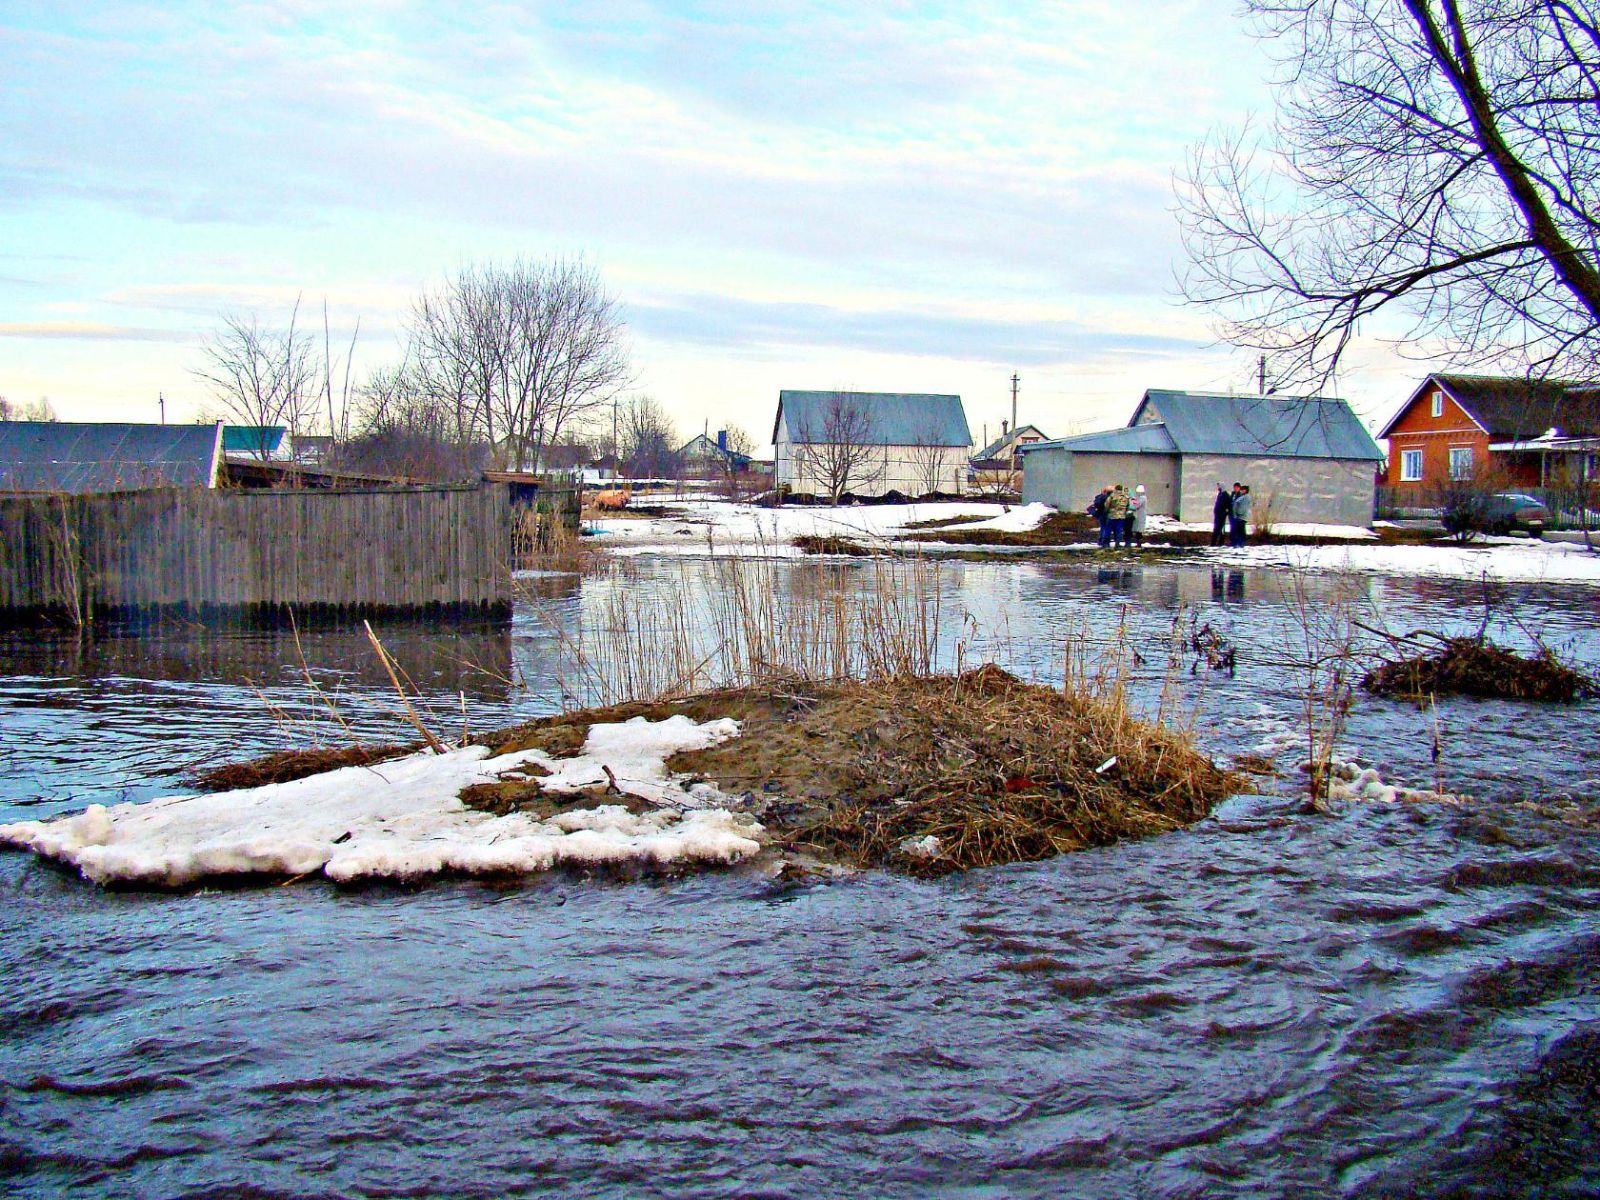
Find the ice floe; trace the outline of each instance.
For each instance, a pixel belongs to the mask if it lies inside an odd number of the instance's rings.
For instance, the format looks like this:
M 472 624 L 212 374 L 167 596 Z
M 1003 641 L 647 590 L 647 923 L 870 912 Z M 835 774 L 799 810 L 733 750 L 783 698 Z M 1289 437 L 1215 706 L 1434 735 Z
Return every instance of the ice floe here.
M 679 751 L 705 748 L 739 735 L 738 722 L 726 719 L 700 723 L 676 715 L 666 720 L 594 725 L 580 754 L 560 759 L 532 750 L 494 756 L 482 745 L 411 756 L 251 789 L 107 806 L 93 805 L 73 817 L 0 825 L 0 843 L 68 863 L 94 882 L 178 887 L 208 878 L 263 874 L 297 876 L 319 873 L 333 880 L 412 879 L 444 873 L 538 872 L 562 865 L 731 863 L 758 852 L 762 828 L 707 784 L 688 785 L 666 769 L 666 758 Z M 573 792 L 615 778 L 616 788 L 659 806 L 641 814 L 615 804 L 573 809 L 544 819 L 525 813 L 497 816 L 470 808 L 458 798 L 461 790 L 535 769 L 545 793 Z

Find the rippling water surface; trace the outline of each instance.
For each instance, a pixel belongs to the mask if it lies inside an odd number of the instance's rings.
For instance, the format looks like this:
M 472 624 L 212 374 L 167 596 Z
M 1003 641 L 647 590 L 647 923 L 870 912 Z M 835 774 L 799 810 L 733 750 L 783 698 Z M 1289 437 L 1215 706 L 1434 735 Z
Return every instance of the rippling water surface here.
M 1594 828 L 1600 709 L 1453 701 L 1433 713 L 1362 699 L 1345 742 L 1398 782 L 1447 785 L 1477 798 L 1463 807 L 1352 807 L 1331 818 L 1301 815 L 1291 798 L 1239 797 L 1194 829 L 1148 841 L 930 883 L 873 874 L 839 884 L 785 888 L 736 872 L 662 882 L 614 883 L 559 876 L 510 887 L 464 883 L 348 890 L 321 884 L 166 895 L 104 893 L 18 853 L 0 856 L 0 1184 L 22 1196 L 963 1195 L 1595 1195 L 1600 1184 L 1600 848 Z M 307 697 L 299 657 L 359 735 L 403 737 L 363 637 L 188 633 L 77 644 L 14 638 L 0 646 L 0 820 L 173 791 L 182 766 L 329 736 Z M 1133 690 L 1154 704 L 1173 612 L 1215 625 L 1240 647 L 1238 672 L 1182 675 L 1183 707 L 1216 752 L 1277 751 L 1287 764 L 1301 736 L 1289 646 L 1303 601 L 1268 573 L 948 564 L 947 594 L 986 630 L 977 649 L 1043 674 L 1069 632 L 1124 628 L 1145 649 Z M 634 579 L 557 587 L 505 629 L 382 631 L 439 721 L 481 726 L 552 708 L 561 698 L 551 632 L 595 621 L 606 590 L 707 586 L 692 566 L 644 564 Z M 1380 579 L 1312 581 L 1314 606 L 1355 585 L 1394 628 L 1477 628 L 1481 588 Z M 1496 598 L 1492 630 L 1506 641 L 1538 636 L 1600 659 L 1594 592 L 1522 588 Z M 1434 720 L 1445 752 L 1431 761 Z

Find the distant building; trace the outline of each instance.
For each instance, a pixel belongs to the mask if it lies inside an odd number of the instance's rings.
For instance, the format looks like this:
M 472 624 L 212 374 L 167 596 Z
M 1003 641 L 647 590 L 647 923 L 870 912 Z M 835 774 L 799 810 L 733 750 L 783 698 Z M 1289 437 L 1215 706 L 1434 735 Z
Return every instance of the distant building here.
M 1469 479 L 1488 471 L 1504 486 L 1540 486 L 1575 479 L 1586 469 L 1588 479 L 1600 478 L 1600 385 L 1430 373 L 1378 434 L 1390 447 L 1385 483 L 1403 497 L 1406 492 L 1425 493 L 1453 480 Z
M 723 474 L 729 471 L 742 472 L 750 468 L 751 456 L 730 450 L 727 444 L 727 430 L 718 430 L 714 439 L 705 434 L 698 435 L 677 450 L 677 456 L 683 470 L 690 475 Z
M 827 495 L 839 480 L 841 464 L 850 466 L 840 490 L 853 495 L 876 496 L 892 491 L 910 496 L 935 492 L 958 493 L 964 491 L 972 440 L 959 395 L 785 390 L 780 393 L 773 434 L 776 484 L 798 493 Z
M 197 425 L 49 422 L 0 422 L 0 492 L 85 494 L 169 488 L 215 488 L 222 462 L 222 424 Z
M 1065 511 L 1082 511 L 1105 484 L 1145 485 L 1151 514 L 1173 516 L 1186 521 L 1209 521 L 1217 484 L 1248 483 L 1255 498 L 1255 520 L 1369 526 L 1373 517 L 1375 469 L 1383 454 L 1344 400 L 1328 398 L 1243 396 L 1149 390 L 1122 429 L 1029 445 L 1019 449 L 1024 461 L 1023 500 L 1049 503 Z
M 1023 425 L 1011 430 L 1003 420 L 1001 435 L 973 455 L 970 461 L 971 479 L 975 486 L 986 489 L 995 488 L 1017 490 L 1020 486 L 1022 468 L 1021 447 L 1049 440 L 1048 435 L 1033 424 Z

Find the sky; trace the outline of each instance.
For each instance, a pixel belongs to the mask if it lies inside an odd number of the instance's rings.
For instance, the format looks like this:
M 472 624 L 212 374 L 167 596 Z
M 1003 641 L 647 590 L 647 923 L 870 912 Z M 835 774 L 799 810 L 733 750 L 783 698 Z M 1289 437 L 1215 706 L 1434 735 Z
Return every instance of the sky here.
M 1182 261 L 1171 178 L 1206 135 L 1271 111 L 1270 64 L 1227 0 L 1024 3 L 659 3 L 643 0 L 463 5 L 281 0 L 265 5 L 4 2 L 0 23 L 0 394 L 20 403 L 47 396 L 64 420 L 137 420 L 191 420 L 209 401 L 196 370 L 203 338 L 231 313 L 283 323 L 297 300 L 320 333 L 325 302 L 335 347 L 358 328 L 356 376 L 399 359 L 405 314 L 415 297 L 467 264 L 578 255 L 598 269 L 625 319 L 637 390 L 662 400 L 684 436 L 734 423 L 767 441 L 780 388 L 961 393 L 974 437 L 995 436 L 1011 410 L 1010 375 L 1020 375 L 1018 418 L 1058 437 L 1121 424 L 1147 387 L 1249 391 L 1255 361 L 1218 344 L 1210 316 L 1178 302 L 1175 278 Z M 1338 388 L 1374 424 L 1396 408 L 1425 369 L 1370 341 L 1353 351 Z

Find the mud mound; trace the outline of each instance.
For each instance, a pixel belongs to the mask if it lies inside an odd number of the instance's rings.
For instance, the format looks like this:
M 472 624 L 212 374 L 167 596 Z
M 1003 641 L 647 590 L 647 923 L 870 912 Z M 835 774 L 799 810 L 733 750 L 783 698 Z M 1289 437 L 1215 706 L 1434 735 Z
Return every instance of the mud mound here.
M 1522 656 L 1479 637 L 1441 638 L 1437 649 L 1408 658 L 1386 661 L 1366 674 L 1361 683 L 1374 694 L 1414 698 L 1432 695 L 1458 694 L 1492 698 L 1569 702 L 1597 692 L 1597 682 L 1563 663 L 1546 649 L 1532 656 Z

